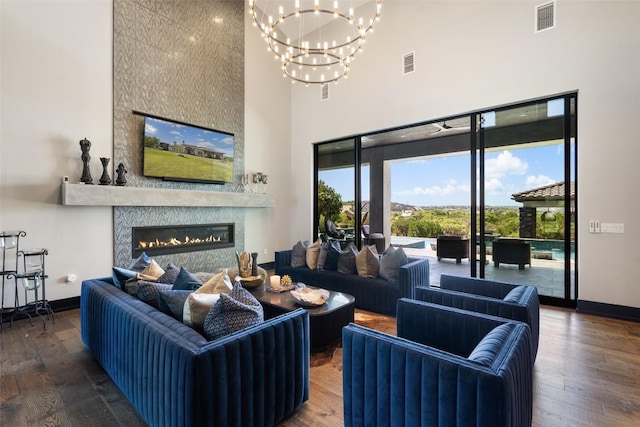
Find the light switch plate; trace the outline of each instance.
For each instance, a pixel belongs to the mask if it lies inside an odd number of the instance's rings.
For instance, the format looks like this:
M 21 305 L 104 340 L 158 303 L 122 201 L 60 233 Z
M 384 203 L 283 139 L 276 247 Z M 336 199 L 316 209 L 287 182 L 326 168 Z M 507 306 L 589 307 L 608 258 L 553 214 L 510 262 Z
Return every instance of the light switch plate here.
M 601 232 L 600 223 L 599 221 L 595 221 L 595 233 L 599 233 Z
M 594 233 L 595 231 L 595 222 L 596 221 L 592 220 L 590 221 L 589 222 L 589 233 Z

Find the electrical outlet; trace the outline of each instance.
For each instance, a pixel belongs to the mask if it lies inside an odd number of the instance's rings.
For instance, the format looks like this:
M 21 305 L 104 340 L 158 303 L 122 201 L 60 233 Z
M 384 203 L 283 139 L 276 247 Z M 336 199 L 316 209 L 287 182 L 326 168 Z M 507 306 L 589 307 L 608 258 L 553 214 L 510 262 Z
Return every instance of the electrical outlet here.
M 266 248 L 264 249 L 263 250 L 263 254 L 266 255 L 268 254 L 266 253 L 268 253 Z

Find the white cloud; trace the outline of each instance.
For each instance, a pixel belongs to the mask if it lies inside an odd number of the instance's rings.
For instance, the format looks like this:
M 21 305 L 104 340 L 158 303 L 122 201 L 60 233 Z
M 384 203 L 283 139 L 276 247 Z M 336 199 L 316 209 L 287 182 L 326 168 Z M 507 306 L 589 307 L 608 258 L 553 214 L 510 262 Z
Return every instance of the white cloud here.
M 145 133 L 155 134 L 157 132 L 157 128 L 148 123 L 146 123 L 145 126 Z
M 469 193 L 470 189 L 469 184 L 459 184 L 454 180 L 450 180 L 442 186 L 435 185 L 428 187 L 415 187 L 412 189 L 403 190 L 393 193 L 398 196 L 419 196 L 423 195 L 430 196 L 448 196 L 463 193 Z
M 178 136 L 182 136 L 182 135 L 179 131 L 175 130 L 172 130 L 170 133 L 170 134 Z
M 528 163 L 514 156 L 507 149 L 499 154 L 496 158 L 490 158 L 485 161 L 485 177 L 488 179 L 497 178 L 501 178 L 507 175 L 524 175 L 528 169 Z
M 497 178 L 492 178 L 485 180 L 485 191 L 490 192 L 496 192 L 502 190 L 504 187 L 502 183 L 502 181 Z
M 537 175 L 539 176 L 530 175 L 529 177 L 528 175 L 526 182 L 528 187 L 531 188 L 535 188 L 544 186 L 556 183 L 556 180 L 544 175 Z

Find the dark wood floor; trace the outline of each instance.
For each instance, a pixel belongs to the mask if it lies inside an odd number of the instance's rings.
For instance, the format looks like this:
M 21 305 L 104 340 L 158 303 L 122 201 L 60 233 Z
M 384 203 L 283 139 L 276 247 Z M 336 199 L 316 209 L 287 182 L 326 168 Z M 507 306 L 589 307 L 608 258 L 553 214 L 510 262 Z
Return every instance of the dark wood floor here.
M 541 312 L 541 336 L 539 352 L 534 371 L 534 426 L 640 426 L 640 324 L 580 314 L 570 310 L 542 307 Z M 0 337 L 0 426 L 136 426 L 144 423 L 104 372 L 88 353 L 80 340 L 79 310 L 56 313 L 56 323 L 47 322 L 47 329 L 43 330 L 41 322 L 34 321 L 34 327 L 26 320 L 16 321 L 11 328 L 6 323 Z M 282 426 L 333 426 L 342 425 L 341 348 L 313 355 L 311 374 L 311 398 Z M 357 310 L 355 322 L 395 334 L 395 319 Z

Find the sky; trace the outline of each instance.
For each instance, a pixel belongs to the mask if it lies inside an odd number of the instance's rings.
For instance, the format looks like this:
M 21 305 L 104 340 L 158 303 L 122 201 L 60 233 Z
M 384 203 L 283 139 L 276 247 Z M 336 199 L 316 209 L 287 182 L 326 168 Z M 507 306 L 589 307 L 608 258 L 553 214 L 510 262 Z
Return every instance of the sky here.
M 170 122 L 148 117 L 145 117 L 145 135 L 157 136 L 161 142 L 174 142 L 182 143 L 183 141 L 188 144 L 199 146 L 224 152 L 227 157 L 233 157 L 234 153 L 234 136 L 210 130 Z
M 391 201 L 416 206 L 438 206 L 455 205 L 466 206 L 470 205 L 470 196 L 471 180 L 469 175 L 470 165 L 470 154 L 442 155 L 391 163 Z M 511 199 L 512 194 L 563 181 L 564 175 L 563 144 L 550 145 L 525 148 L 507 149 L 485 153 L 485 201 L 487 206 L 522 206 Z M 320 172 L 319 178 L 342 195 L 342 201 L 354 200 L 353 180 L 353 168 Z M 368 167 L 364 167 L 362 173 L 362 183 L 368 183 Z M 362 193 L 362 200 L 369 200 L 369 191 L 366 187 Z

